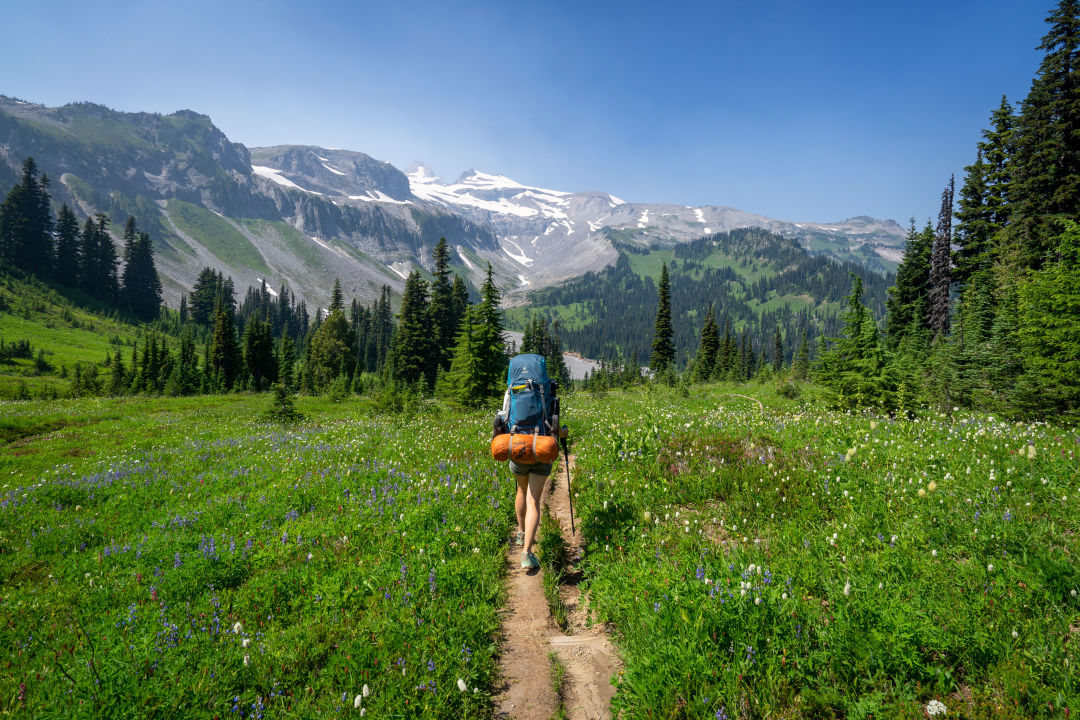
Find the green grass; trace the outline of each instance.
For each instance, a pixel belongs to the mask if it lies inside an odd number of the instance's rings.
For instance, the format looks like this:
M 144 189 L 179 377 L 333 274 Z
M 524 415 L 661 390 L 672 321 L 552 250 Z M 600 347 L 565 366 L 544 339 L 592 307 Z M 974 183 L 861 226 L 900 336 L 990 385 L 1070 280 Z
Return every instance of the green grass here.
M 23 383 L 33 395 L 50 388 L 60 393 L 67 392 L 70 374 L 77 362 L 100 362 L 120 348 L 126 364 L 129 360 L 130 347 L 138 332 L 135 326 L 100 316 L 78 307 L 56 290 L 41 281 L 19 279 L 3 275 L 0 279 L 0 292 L 7 307 L 0 311 L 0 335 L 7 344 L 28 339 L 35 357 L 40 349 L 50 368 L 41 373 L 36 369 L 34 360 L 18 359 L 0 365 L 0 398 L 12 398 Z
M 547 305 L 540 307 L 520 306 L 503 309 L 503 314 L 505 325 L 508 329 L 523 331 L 532 315 L 538 312 L 557 320 L 562 328 L 579 329 L 596 320 L 587 311 L 587 303 L 577 302 L 564 305 Z
M 269 271 L 262 256 L 252 243 L 228 221 L 206 209 L 172 197 L 167 204 L 167 212 L 174 223 L 179 229 L 231 267 L 238 268 L 251 268 L 269 275 Z
M 1080 492 L 1077 432 L 1040 424 L 1019 425 L 976 413 L 929 414 L 914 420 L 837 413 L 776 397 L 769 386 L 695 386 L 686 398 L 660 387 L 574 398 L 571 430 L 578 439 L 575 509 L 587 540 L 586 572 L 592 606 L 600 620 L 612 623 L 624 668 L 613 710 L 637 716 L 739 717 L 920 717 L 931 698 L 944 702 L 951 716 L 1060 717 L 1060 708 L 1080 705 L 1073 627 L 1080 625 L 1080 569 L 1077 565 Z M 757 394 L 765 408 L 733 394 Z
M 291 429 L 259 421 L 268 396 L 230 396 L 222 398 L 87 400 L 7 404 L 2 409 L 5 425 L 30 431 L 21 440 L 0 448 L 0 468 L 6 484 L 0 497 L 0 573 L 4 580 L 0 638 L 9 651 L 0 679 L 0 710 L 28 716 L 102 717 L 138 715 L 222 717 L 263 708 L 268 715 L 319 716 L 349 712 L 365 684 L 371 691 L 361 702 L 372 716 L 459 717 L 490 714 L 505 541 L 510 530 L 513 487 L 485 453 L 486 416 L 430 413 L 411 420 L 368 414 L 365 403 L 300 399 L 306 422 Z M 458 692 L 457 679 L 482 692 Z

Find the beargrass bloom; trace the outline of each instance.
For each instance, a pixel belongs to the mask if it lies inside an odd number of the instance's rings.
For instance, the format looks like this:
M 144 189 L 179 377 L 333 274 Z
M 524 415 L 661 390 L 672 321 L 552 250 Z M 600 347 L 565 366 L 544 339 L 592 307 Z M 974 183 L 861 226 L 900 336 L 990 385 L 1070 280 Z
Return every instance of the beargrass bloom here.
M 935 699 L 930 701 L 926 706 L 926 712 L 931 717 L 935 717 L 939 715 L 945 716 L 947 712 L 946 706 L 940 701 Z

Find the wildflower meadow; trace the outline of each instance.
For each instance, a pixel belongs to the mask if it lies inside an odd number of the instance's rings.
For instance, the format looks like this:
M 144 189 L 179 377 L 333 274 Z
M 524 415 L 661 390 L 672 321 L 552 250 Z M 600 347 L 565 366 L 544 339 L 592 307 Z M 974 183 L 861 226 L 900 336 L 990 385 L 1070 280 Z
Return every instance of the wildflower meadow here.
M 380 414 L 364 403 L 300 398 L 304 421 L 286 427 L 261 419 L 265 397 L 240 395 L 189 399 L 90 399 L 4 404 L 5 431 L 19 438 L 0 448 L 0 563 L 2 567 L 0 709 L 22 717 L 491 717 L 497 686 L 505 550 L 513 528 L 513 480 L 488 453 L 489 413 L 461 413 L 426 400 L 412 416 Z M 1080 639 L 1080 571 L 1075 563 L 1080 502 L 1080 436 L 1073 430 L 958 411 L 907 418 L 827 410 L 812 400 L 777 398 L 766 384 L 752 389 L 763 405 L 714 384 L 686 392 L 651 384 L 630 392 L 576 393 L 563 400 L 575 453 L 574 506 L 586 542 L 580 564 L 593 622 L 605 623 L 621 659 L 612 713 L 626 718 L 903 717 L 1059 717 L 1080 704 L 1075 648 Z

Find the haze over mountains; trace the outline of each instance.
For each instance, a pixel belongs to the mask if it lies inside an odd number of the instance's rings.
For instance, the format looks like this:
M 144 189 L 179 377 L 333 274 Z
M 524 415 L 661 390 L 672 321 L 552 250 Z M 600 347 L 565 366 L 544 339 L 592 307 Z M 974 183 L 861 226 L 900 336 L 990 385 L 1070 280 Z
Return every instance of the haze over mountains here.
M 873 270 L 892 270 L 902 254 L 905 232 L 896 222 L 863 217 L 827 224 L 776 220 L 727 207 L 632 203 L 599 191 L 573 192 L 532 187 L 497 174 L 470 170 L 453 182 L 443 181 L 422 163 L 403 171 L 357 151 L 292 145 L 251 148 L 230 141 L 206 116 L 185 110 L 168 115 L 117 112 L 88 102 L 52 108 L 0 96 L 0 192 L 16 183 L 23 158 L 31 154 L 52 180 L 50 194 L 83 216 L 106 211 L 117 231 L 130 214 L 154 237 L 167 302 L 175 305 L 203 267 L 210 266 L 232 276 L 240 289 L 265 279 L 273 290 L 285 282 L 311 305 L 325 306 L 334 277 L 340 278 L 346 294 L 370 300 L 384 283 L 399 291 L 412 268 L 432 268 L 431 249 L 443 235 L 453 248 L 452 267 L 478 285 L 488 261 L 510 294 L 541 287 L 610 265 L 622 246 L 661 247 L 740 227 L 760 227 L 797 239 L 808 251 L 856 261 Z

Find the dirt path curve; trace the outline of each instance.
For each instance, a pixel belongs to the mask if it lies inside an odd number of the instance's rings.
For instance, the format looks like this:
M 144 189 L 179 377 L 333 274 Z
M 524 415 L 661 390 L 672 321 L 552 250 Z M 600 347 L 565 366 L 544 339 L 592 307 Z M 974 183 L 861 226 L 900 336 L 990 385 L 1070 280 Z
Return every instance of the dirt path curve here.
M 520 568 L 520 550 L 512 544 L 507 551 L 509 596 L 502 623 L 503 636 L 506 643 L 501 661 L 504 684 L 496 695 L 496 717 L 505 720 L 548 720 L 556 712 L 557 702 L 551 686 L 548 652 L 555 652 L 566 669 L 563 685 L 565 710 L 569 720 L 608 720 L 614 688 L 609 681 L 618 670 L 618 659 L 602 625 L 588 622 L 585 599 L 579 589 L 581 572 L 572 565 L 566 570 L 561 596 L 569 617 L 568 633 L 560 632 L 552 620 L 542 588 L 542 580 L 538 571 L 525 571 Z M 565 467 L 560 462 L 557 473 L 545 487 L 542 503 L 549 514 L 559 522 L 572 559 L 580 557 L 581 537 L 571 533 L 570 510 Z M 573 473 L 574 457 L 570 455 L 571 478 Z

